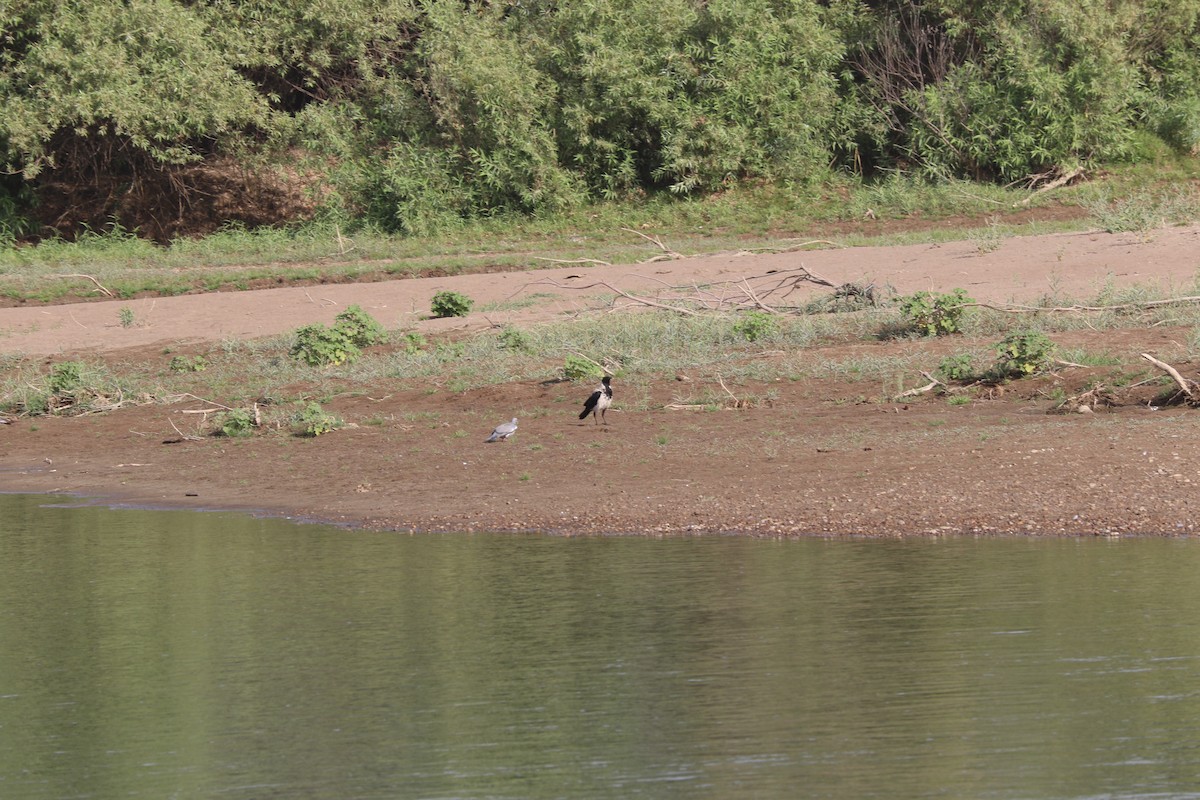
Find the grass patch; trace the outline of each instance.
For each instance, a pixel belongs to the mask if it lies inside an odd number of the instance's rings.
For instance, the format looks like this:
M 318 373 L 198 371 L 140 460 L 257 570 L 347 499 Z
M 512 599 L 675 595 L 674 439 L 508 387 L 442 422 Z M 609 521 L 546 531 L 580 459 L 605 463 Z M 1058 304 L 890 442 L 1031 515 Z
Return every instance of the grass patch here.
M 928 340 L 914 336 L 903 340 L 905 347 L 877 347 L 880 329 L 904 322 L 895 305 L 873 311 L 773 317 L 770 325 L 745 326 L 746 316 L 690 316 L 646 311 L 486 332 L 459 339 L 410 339 L 401 331 L 390 332 L 387 344 L 373 344 L 353 363 L 313 365 L 289 356 L 298 341 L 297 333 L 251 341 L 226 341 L 199 355 L 164 352 L 154 363 L 115 365 L 84 363 L 55 378 L 50 365 L 11 357 L 0 359 L 0 410 L 15 414 L 72 413 L 109 408 L 132 402 L 156 402 L 185 393 L 213 399 L 232 408 L 245 408 L 268 397 L 274 406 L 345 396 L 348 389 L 402 380 L 420 392 L 461 394 L 494 384 L 561 380 L 566 356 L 579 353 L 616 371 L 623 407 L 632 411 L 662 406 L 662 394 L 653 401 L 651 389 L 685 372 L 698 382 L 685 402 L 705 407 L 726 408 L 729 395 L 715 388 L 718 373 L 746 407 L 771 403 L 772 395 L 739 391 L 739 384 L 815 378 L 876 384 L 886 397 L 924 371 L 936 372 L 948 353 L 973 361 L 977 372 L 995 359 L 994 344 L 1013 331 L 1047 334 L 1085 328 L 1096 330 L 1149 326 L 1167 322 L 1200 331 L 1200 308 L 1191 305 L 1083 314 L 1031 312 L 1017 315 L 973 307 L 961 319 L 961 332 Z M 1162 292 L 1140 287 L 1118 293 L 1104 286 L 1099 296 L 1082 304 L 1106 305 L 1161 298 Z M 1058 358 L 1090 366 L 1118 366 L 1122 360 L 1102 349 L 1096 352 L 1066 350 Z M 385 332 L 356 319 L 366 340 L 379 343 Z M 853 355 L 824 356 L 827 346 L 856 344 Z M 1200 333 L 1180 348 L 1200 351 Z M 577 386 L 555 399 L 574 403 Z M 1070 305 L 1069 299 L 1055 298 L 1055 305 Z M 864 387 L 862 396 L 878 394 Z
M 105 296 L 97 282 L 115 297 L 129 297 L 411 276 L 554 267 L 559 260 L 590 259 L 629 265 L 658 254 L 656 247 L 628 230 L 651 232 L 677 251 L 690 255 L 794 244 L 796 239 L 832 239 L 845 246 L 971 240 L 982 253 L 992 250 L 1008 235 L 1074 230 L 1097 225 L 1114 230 L 1145 230 L 1161 223 L 1176 224 L 1200 218 L 1195 192 L 1177 182 L 1196 181 L 1200 159 L 1174 161 L 1152 170 L 1130 166 L 1115 166 L 1094 182 L 1033 197 L 1023 190 L 952 180 L 931 182 L 900 174 L 867 182 L 840 176 L 823 185 L 786 187 L 741 187 L 705 197 L 677 198 L 660 195 L 630 202 L 597 203 L 539 219 L 504 214 L 465 223 L 431 237 L 399 237 L 361 226 L 352 229 L 321 221 L 283 228 L 248 230 L 234 225 L 198 240 L 178 240 L 165 247 L 150 243 L 117 226 L 81 236 L 77 242 L 50 240 L 35 246 L 0 247 L 0 295 L 16 300 L 47 302 Z M 1049 221 L 1028 221 L 1029 210 L 1052 205 L 1078 207 L 1078 218 Z M 903 233 L 878 235 L 878 221 L 910 219 Z M 1164 177 L 1177 184 L 1164 190 Z

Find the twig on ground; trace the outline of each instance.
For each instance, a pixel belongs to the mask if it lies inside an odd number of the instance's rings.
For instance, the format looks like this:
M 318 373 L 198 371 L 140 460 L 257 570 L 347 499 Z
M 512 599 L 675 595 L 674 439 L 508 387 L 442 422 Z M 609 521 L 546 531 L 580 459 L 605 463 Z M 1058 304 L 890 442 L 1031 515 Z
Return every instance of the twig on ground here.
M 222 410 L 233 411 L 236 409 L 221 404 L 195 395 L 190 393 L 182 393 L 175 396 L 180 399 L 189 398 L 215 406 Z M 190 411 L 186 410 L 182 413 L 201 413 L 200 411 Z M 204 413 L 211 413 L 217 409 L 210 409 L 203 412 Z
M 927 372 L 923 371 L 921 373 L 923 377 L 930 381 L 928 384 L 905 391 L 894 396 L 894 400 L 920 395 L 931 391 L 938 386 L 946 386 L 943 382 L 935 378 Z
M 597 259 L 585 258 L 564 260 L 544 257 L 534 257 L 534 260 L 538 260 L 561 264 L 595 264 L 603 266 L 613 266 L 610 262 Z
M 657 237 L 652 237 L 630 228 L 621 228 L 621 230 L 632 233 L 643 238 L 659 247 L 663 251 L 663 255 L 654 257 L 642 263 L 649 263 L 656 261 L 668 259 L 672 260 L 685 258 L 684 256 L 676 251 L 670 249 Z
M 83 278 L 89 280 L 96 286 L 98 290 L 106 296 L 112 298 L 117 297 L 114 293 L 102 285 L 97 279 L 90 275 L 78 273 L 72 273 L 53 276 L 60 278 Z
M 172 427 L 179 435 L 183 440 L 190 441 L 200 441 L 204 438 L 202 437 L 183 433 L 175 424 L 168 416 L 168 421 Z

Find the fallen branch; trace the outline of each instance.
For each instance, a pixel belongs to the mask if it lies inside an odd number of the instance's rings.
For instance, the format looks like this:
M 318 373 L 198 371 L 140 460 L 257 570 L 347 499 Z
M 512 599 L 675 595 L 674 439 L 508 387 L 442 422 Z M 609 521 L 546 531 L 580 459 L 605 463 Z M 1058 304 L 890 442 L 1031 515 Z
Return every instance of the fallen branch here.
M 168 421 L 174 430 L 178 433 L 182 440 L 189 441 L 202 441 L 203 437 L 183 433 L 168 416 Z
M 560 289 L 585 290 L 597 287 L 602 287 L 615 294 L 637 303 L 696 317 L 698 312 L 683 307 L 662 303 L 628 293 L 604 281 L 597 282 L 581 286 L 568 286 L 551 279 L 544 279 L 527 285 L 548 284 Z
M 897 400 L 908 397 L 917 396 L 931 391 L 938 386 L 945 386 L 945 384 L 932 376 L 927 372 L 921 371 L 921 375 L 931 382 L 926 385 L 911 389 L 894 396 L 893 400 Z
M 91 281 L 96 286 L 99 291 L 108 297 L 115 299 L 116 295 L 105 287 L 94 277 L 86 274 L 73 273 L 71 274 L 67 274 L 57 275 L 53 277 L 66 278 L 83 278 Z
M 621 230 L 632 233 L 643 238 L 659 247 L 663 252 L 665 256 L 672 260 L 685 258 L 683 255 L 666 247 L 657 237 L 652 237 L 630 228 L 621 228 Z M 652 261 L 663 260 L 662 255 L 649 260 Z
M 595 264 L 605 266 L 613 266 L 610 262 L 597 259 L 586 258 L 572 259 L 567 260 L 542 257 L 534 257 L 534 260 L 538 260 L 561 264 Z
M 1016 304 L 1006 305 L 999 305 L 981 302 L 964 303 L 953 308 L 981 307 L 1005 313 L 1036 313 L 1040 312 L 1055 313 L 1090 312 L 1143 310 L 1165 306 L 1200 303 L 1200 296 L 1187 296 L 1160 300 L 1102 306 L 1077 305 L 1057 307 L 1032 306 Z
M 1200 385 L 1190 379 L 1186 379 L 1172 366 L 1146 353 L 1142 353 L 1141 357 L 1168 374 L 1191 403 L 1200 400 L 1198 392 Z
M 174 400 L 169 400 L 169 402 L 176 402 L 185 398 L 189 398 L 215 406 L 222 410 L 233 411 L 236 409 L 221 404 L 195 395 L 190 393 L 181 393 L 181 394 L 173 396 Z M 185 410 L 181 413 L 212 413 L 218 409 L 210 409 L 202 411 L 192 410 Z
M 1101 383 L 1078 395 L 1067 397 L 1051 409 L 1051 413 L 1079 413 L 1086 414 L 1093 413 L 1098 406 L 1110 406 L 1115 404 L 1114 393 Z
M 1071 182 L 1084 174 L 1086 170 L 1082 166 L 1067 173 L 1065 173 L 1043 185 L 1033 192 L 1023 200 L 1013 204 L 1015 208 L 1017 206 L 1027 205 L 1036 197 L 1041 194 L 1063 186 Z

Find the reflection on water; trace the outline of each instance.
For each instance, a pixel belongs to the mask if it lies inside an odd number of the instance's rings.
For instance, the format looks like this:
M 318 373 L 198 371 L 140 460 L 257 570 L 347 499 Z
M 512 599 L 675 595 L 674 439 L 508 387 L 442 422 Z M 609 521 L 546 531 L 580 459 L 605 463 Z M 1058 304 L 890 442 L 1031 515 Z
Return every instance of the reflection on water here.
M 908 797 L 991 798 L 1200 797 L 1200 541 L 981 539 L 890 541 L 578 538 L 473 535 L 423 536 L 353 532 L 231 515 L 44 507 L 45 498 L 0 495 L 0 798 L 609 798 Z

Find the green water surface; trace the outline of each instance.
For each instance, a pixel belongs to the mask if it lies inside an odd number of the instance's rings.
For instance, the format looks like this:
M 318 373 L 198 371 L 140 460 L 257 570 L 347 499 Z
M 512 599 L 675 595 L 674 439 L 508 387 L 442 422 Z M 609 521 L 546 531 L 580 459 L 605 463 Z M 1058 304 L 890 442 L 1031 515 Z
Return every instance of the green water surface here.
M 228 514 L 48 507 L 54 498 L 0 494 L 0 798 L 245 798 L 1075 798 L 1200 797 L 1200 541 L 1159 539 L 758 540 L 745 538 L 566 538 L 530 535 L 415 535 L 359 532 Z

